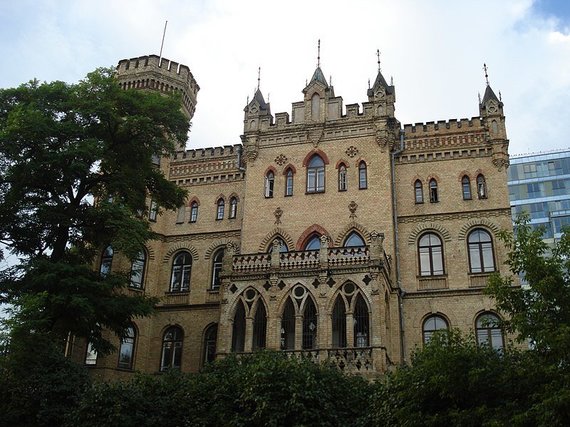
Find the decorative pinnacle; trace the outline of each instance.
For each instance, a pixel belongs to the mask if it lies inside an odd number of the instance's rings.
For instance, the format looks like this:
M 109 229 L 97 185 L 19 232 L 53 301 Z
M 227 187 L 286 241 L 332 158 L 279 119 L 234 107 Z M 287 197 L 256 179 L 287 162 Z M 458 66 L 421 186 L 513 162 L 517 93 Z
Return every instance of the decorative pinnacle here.
M 318 52 L 317 63 L 317 67 L 320 67 L 320 39 L 318 39 Z
M 330 75 L 329 78 L 329 85 L 332 86 L 332 75 Z
M 258 84 L 257 85 L 257 90 L 261 89 L 260 88 L 260 67 L 258 67 L 258 76 L 257 80 Z
M 379 49 L 377 49 L 377 58 L 378 68 L 378 72 L 381 72 L 381 68 L 380 53 Z
M 484 67 L 483 68 L 485 73 L 485 77 L 487 86 L 489 85 L 488 72 L 488 68 L 486 64 L 487 63 L 484 63 Z
M 370 89 L 370 79 L 368 79 L 368 89 Z

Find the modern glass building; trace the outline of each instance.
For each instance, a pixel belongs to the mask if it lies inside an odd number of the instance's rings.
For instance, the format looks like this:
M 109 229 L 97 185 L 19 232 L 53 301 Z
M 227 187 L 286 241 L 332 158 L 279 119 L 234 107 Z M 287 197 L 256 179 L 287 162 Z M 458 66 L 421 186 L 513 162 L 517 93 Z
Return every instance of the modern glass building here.
M 510 203 L 512 211 L 513 219 L 522 211 L 529 212 L 532 226 L 544 226 L 545 230 L 544 238 L 553 241 L 560 237 L 562 227 L 570 225 L 570 149 L 537 154 L 511 155 L 510 160 L 510 166 L 508 170 L 508 182 Z

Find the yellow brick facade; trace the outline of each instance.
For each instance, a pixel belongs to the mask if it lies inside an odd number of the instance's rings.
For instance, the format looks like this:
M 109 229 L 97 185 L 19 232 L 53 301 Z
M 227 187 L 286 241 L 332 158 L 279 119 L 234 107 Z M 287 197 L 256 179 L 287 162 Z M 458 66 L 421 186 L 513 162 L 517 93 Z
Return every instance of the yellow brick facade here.
M 182 151 L 159 165 L 168 177 L 189 192 L 185 206 L 178 212 L 160 212 L 154 227 L 160 238 L 148 243 L 142 289 L 129 289 L 161 298 L 154 317 L 137 321 L 132 366 L 134 370 L 157 372 L 165 362 L 186 371 L 198 371 L 214 347 L 217 358 L 234 351 L 250 352 L 260 347 L 305 355 L 316 360 L 330 360 L 346 370 L 372 376 L 408 359 L 414 348 L 422 345 L 425 319 L 435 314 L 446 320 L 448 326 L 467 332 L 474 330 L 478 314 L 494 311 L 491 300 L 482 293 L 489 271 L 474 272 L 470 262 L 468 240 L 473 230 L 482 230 L 493 240 L 484 262 L 504 274 L 506 251 L 496 237 L 500 229 L 512 229 L 507 187 L 508 147 L 502 103 L 488 86 L 480 106 L 480 117 L 402 126 L 395 116 L 396 87 L 387 84 L 380 72 L 372 88 L 363 91 L 366 102 L 344 106 L 318 67 L 303 93 L 303 99 L 292 104 L 292 112 L 272 114 L 259 89 L 244 110 L 244 132 L 238 145 Z M 192 118 L 198 87 L 187 67 L 151 56 L 120 61 L 117 76 L 122 87 L 182 91 L 186 115 Z M 423 275 L 418 243 L 427 232 L 440 239 L 443 263 L 442 270 Z M 190 255 L 189 290 L 172 290 L 175 258 L 184 251 Z M 98 359 L 93 371 L 105 376 L 129 375 L 130 370 L 117 368 L 118 354 Z M 177 350 L 165 350 L 165 331 L 175 325 L 180 333 Z M 223 248 L 218 287 L 213 285 L 216 255 Z M 116 253 L 112 269 L 129 269 L 129 262 Z M 468 177 L 472 198 L 464 200 L 464 178 Z M 340 168 L 346 168 L 346 189 L 340 187 Z M 432 179 L 437 183 L 437 200 L 430 200 Z M 346 239 L 352 236 L 364 245 L 346 246 Z M 316 250 L 307 250 L 306 243 L 316 236 Z M 422 186 L 423 203 L 417 199 L 416 183 Z M 221 200 L 224 205 L 223 219 L 218 219 Z M 478 177 L 484 177 L 484 187 L 478 187 Z M 317 156 L 323 165 L 312 166 Z M 193 221 L 192 210 L 197 208 L 197 219 Z M 288 171 L 293 179 L 288 188 Z M 238 208 L 232 213 L 232 200 Z

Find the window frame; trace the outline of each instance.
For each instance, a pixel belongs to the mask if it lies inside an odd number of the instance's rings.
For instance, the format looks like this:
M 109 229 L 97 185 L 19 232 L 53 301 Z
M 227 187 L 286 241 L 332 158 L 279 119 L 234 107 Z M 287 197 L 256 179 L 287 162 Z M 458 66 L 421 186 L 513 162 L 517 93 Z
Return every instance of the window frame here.
M 225 211 L 225 201 L 221 196 L 216 203 L 217 208 L 216 213 L 216 220 L 219 221 L 224 219 Z
M 225 248 L 219 248 L 214 254 L 212 258 L 212 265 L 210 286 L 210 290 L 214 291 L 218 291 L 221 285 L 220 280 L 220 275 L 222 271 L 223 265 L 223 258 L 225 254 Z
M 132 370 L 134 365 L 135 349 L 136 351 L 137 332 L 135 326 L 131 324 L 126 330 L 126 332 L 132 331 L 132 334 L 127 334 L 123 337 L 120 338 L 120 343 L 118 353 L 117 368 L 121 369 Z M 122 361 L 123 348 L 128 349 L 129 358 L 127 363 L 123 362 Z
M 431 178 L 429 182 L 429 189 L 430 203 L 438 203 L 439 201 L 438 186 L 437 181 L 435 178 Z
M 144 289 L 144 278 L 146 270 L 146 265 L 147 257 L 145 249 L 141 249 L 137 256 L 131 262 L 131 266 L 129 280 L 129 287 L 136 289 Z M 133 273 L 136 263 L 143 265 L 140 269 L 140 280 L 137 285 L 133 280 Z
M 105 277 L 112 272 L 112 266 L 114 254 L 114 251 L 111 245 L 109 245 L 102 251 L 101 258 L 99 268 L 99 273 L 101 277 Z M 105 266 L 105 271 L 103 270 Z
M 149 210 L 148 217 L 149 221 L 153 222 L 157 222 L 158 212 L 158 203 L 153 199 L 151 199 L 149 206 Z
M 181 327 L 174 325 L 167 328 L 164 332 L 162 337 L 161 346 L 160 373 L 172 369 L 180 370 L 182 365 L 182 357 L 184 336 L 184 332 Z M 171 354 L 167 363 L 165 363 L 167 344 L 171 344 Z M 174 333 L 172 339 L 167 339 L 167 334 L 170 332 Z M 179 364 L 176 364 L 177 360 Z
M 430 277 L 445 276 L 445 266 L 443 242 L 440 236 L 433 232 L 429 231 L 422 234 L 418 239 L 417 249 L 419 264 L 419 275 L 422 277 Z M 434 260 L 436 256 L 439 257 L 439 262 L 441 265 L 441 270 L 436 270 L 434 267 Z M 421 254 L 427 254 L 427 260 L 429 263 L 429 270 L 424 268 L 424 258 Z M 426 245 L 421 243 L 423 239 L 429 236 L 429 243 Z M 432 237 L 438 240 L 440 244 L 431 244 Z M 428 249 L 426 250 L 422 251 L 422 249 Z M 439 251 L 433 251 L 439 249 Z
M 461 184 L 463 200 L 472 200 L 472 195 L 470 182 L 470 178 L 466 175 L 462 176 Z
M 339 165 L 338 174 L 338 191 L 347 191 L 348 189 L 348 184 L 347 169 L 346 165 L 343 163 Z
M 274 196 L 275 184 L 275 173 L 271 170 L 270 170 L 265 174 L 264 183 L 264 192 L 265 198 L 273 198 Z
M 306 185 L 306 194 L 324 193 L 326 188 L 325 181 L 325 171 L 326 173 L 325 163 L 324 159 L 318 154 L 314 154 L 309 161 L 307 165 L 307 172 L 306 176 L 307 180 Z
M 199 208 L 199 206 L 197 202 L 195 201 L 193 201 L 190 206 L 190 214 L 189 223 L 196 223 L 198 218 Z
M 366 189 L 368 188 L 367 181 L 367 166 L 366 162 L 363 160 L 359 162 L 359 166 L 358 170 L 359 174 L 359 189 Z
M 293 196 L 294 182 L 294 174 L 291 168 L 286 169 L 285 178 L 286 176 L 285 183 L 285 191 L 284 196 L 287 197 Z
M 479 199 L 487 199 L 488 195 L 487 193 L 487 189 L 486 180 L 483 174 L 479 174 L 476 179 L 477 185 L 477 194 Z
M 428 343 L 435 332 L 442 330 L 449 330 L 449 323 L 446 318 L 439 314 L 432 314 L 427 316 L 422 323 L 422 341 L 424 345 Z M 434 322 L 433 328 L 428 329 L 427 325 L 432 319 Z M 438 325 L 438 321 L 442 321 L 442 324 Z
M 414 192 L 415 204 L 423 204 L 424 202 L 423 189 L 423 184 L 421 180 L 417 179 L 414 184 Z
M 470 274 L 489 274 L 496 271 L 496 266 L 494 252 L 494 247 L 492 235 L 486 230 L 482 228 L 476 228 L 471 230 L 467 236 L 467 248 L 469 264 L 469 270 Z M 484 235 L 489 239 L 485 241 L 481 241 L 480 236 L 478 241 L 471 241 L 471 237 L 477 233 L 479 236 Z M 479 264 L 479 268 L 473 268 L 473 261 L 476 254 Z M 492 265 L 487 267 L 485 259 L 489 260 L 489 255 Z M 481 271 L 473 271 L 478 269 Z M 485 248 L 484 245 L 488 245 Z
M 475 321 L 475 330 L 477 343 L 479 346 L 488 345 L 495 350 L 500 351 L 505 348 L 504 330 L 499 326 L 501 321 L 500 317 L 496 314 L 490 311 L 486 311 L 478 315 Z M 488 321 L 489 318 L 493 318 L 496 323 L 492 326 L 486 325 L 482 322 Z M 497 332 L 500 332 L 500 343 L 494 342 L 493 338 L 497 339 Z
M 169 292 L 174 293 L 181 293 L 190 291 L 191 279 L 191 273 L 193 261 L 192 255 L 187 251 L 179 251 L 173 258 L 171 266 L 171 272 L 170 281 Z M 180 270 L 180 285 L 174 288 L 174 281 L 178 270 Z M 189 263 L 185 263 L 184 259 L 181 264 L 176 264 L 177 260 L 181 257 L 187 256 L 187 255 L 189 259 Z M 183 284 L 187 282 L 186 286 Z
M 237 197 L 234 196 L 230 198 L 230 204 L 229 219 L 235 219 L 237 216 L 237 206 L 238 204 Z

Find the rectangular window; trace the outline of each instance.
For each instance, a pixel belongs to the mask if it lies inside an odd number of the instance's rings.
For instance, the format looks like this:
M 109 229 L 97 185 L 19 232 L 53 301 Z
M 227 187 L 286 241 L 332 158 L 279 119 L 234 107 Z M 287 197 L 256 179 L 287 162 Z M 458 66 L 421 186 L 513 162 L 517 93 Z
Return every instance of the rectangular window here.
M 155 222 L 156 222 L 157 218 L 158 210 L 158 205 L 156 201 L 152 200 L 151 200 L 150 204 L 149 215 L 149 220 Z
M 90 366 L 96 365 L 97 361 L 97 353 L 93 347 L 92 343 L 90 341 L 87 346 L 86 354 L 85 359 L 85 365 L 92 365 Z

